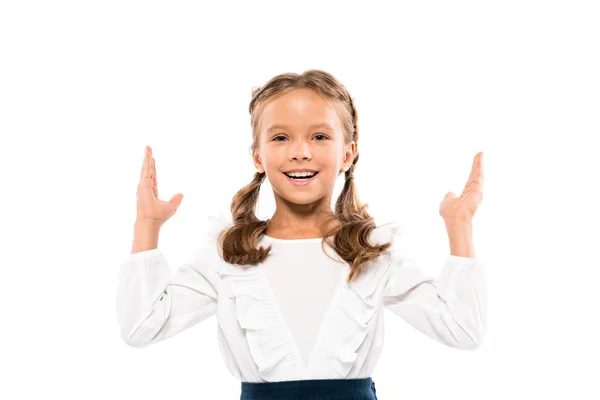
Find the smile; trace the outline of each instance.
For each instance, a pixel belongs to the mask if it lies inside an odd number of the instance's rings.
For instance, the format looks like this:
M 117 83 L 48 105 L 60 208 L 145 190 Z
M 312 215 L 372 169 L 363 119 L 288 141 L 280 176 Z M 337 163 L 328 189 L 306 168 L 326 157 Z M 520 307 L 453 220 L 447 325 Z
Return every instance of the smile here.
M 288 182 L 295 186 L 303 186 L 307 185 L 313 181 L 314 181 L 318 173 L 317 171 L 312 177 L 308 178 L 292 178 L 284 173 Z

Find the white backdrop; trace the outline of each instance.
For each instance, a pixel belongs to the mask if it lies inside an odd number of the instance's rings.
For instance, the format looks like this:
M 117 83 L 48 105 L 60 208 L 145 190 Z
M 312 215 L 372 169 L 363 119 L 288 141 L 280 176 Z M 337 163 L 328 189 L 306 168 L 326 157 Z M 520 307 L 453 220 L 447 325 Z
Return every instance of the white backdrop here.
M 597 139 L 600 133 L 600 13 L 594 1 L 401 2 L 328 1 L 274 2 L 120 1 L 7 1 L 0 4 L 0 162 L 2 218 L 2 340 L 0 397 L 7 399 L 239 399 L 240 383 L 227 371 L 217 344 L 217 325 L 215 316 L 172 338 L 143 349 L 130 348 L 121 339 L 114 305 L 118 266 L 131 250 L 138 181 L 146 144 L 152 147 L 156 161 L 159 196 L 166 200 L 180 191 L 185 197 L 176 215 L 162 228 L 159 245 L 174 272 L 204 238 L 208 216 L 228 210 L 233 194 L 252 179 L 254 168 L 248 151 L 251 137 L 248 109 L 252 89 L 278 74 L 315 68 L 329 71 L 350 90 L 359 113 L 360 159 L 355 174 L 360 197 L 376 220 L 397 220 L 406 224 L 413 254 L 428 272 L 438 275 L 450 247 L 438 206 L 447 191 L 461 192 L 477 152 L 484 151 L 484 196 L 473 222 L 476 256 L 486 263 L 489 294 L 488 336 L 476 352 L 451 349 L 428 338 L 385 310 L 385 347 L 373 375 L 379 399 L 466 399 L 598 398 L 600 248 Z M 274 211 L 273 193 L 267 180 L 261 192 L 259 215 L 265 217 Z M 340 177 L 334 199 L 344 183 Z

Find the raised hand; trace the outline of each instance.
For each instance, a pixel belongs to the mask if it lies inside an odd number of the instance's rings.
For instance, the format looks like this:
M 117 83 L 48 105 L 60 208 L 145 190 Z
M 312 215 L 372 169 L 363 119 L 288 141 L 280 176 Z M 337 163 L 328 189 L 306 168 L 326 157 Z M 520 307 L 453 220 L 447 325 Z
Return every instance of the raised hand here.
M 144 222 L 158 223 L 160 225 L 164 224 L 169 218 L 175 214 L 183 198 L 183 194 L 180 193 L 175 195 L 167 202 L 163 201 L 158 198 L 157 181 L 157 177 L 154 158 L 152 156 L 152 149 L 146 145 L 143 164 L 139 183 L 137 191 L 137 221 Z
M 483 194 L 483 163 L 482 165 L 483 152 L 478 152 L 474 159 L 471 172 L 467 182 L 459 198 L 452 192 L 447 193 L 440 205 L 439 212 L 442 217 L 446 222 L 453 221 L 471 221 L 478 207 L 482 200 Z

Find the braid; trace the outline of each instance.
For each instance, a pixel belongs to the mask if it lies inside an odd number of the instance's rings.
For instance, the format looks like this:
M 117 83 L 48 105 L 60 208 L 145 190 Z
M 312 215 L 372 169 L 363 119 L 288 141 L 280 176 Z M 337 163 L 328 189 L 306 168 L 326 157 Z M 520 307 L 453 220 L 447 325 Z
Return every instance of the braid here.
M 353 137 L 356 140 L 358 137 L 358 130 L 357 126 L 358 118 L 358 114 L 356 109 L 353 103 L 352 96 L 348 95 L 352 118 L 353 122 L 353 126 L 354 130 Z
M 353 103 L 352 96 L 348 93 L 348 101 L 350 108 L 352 118 L 353 128 L 352 139 L 358 144 L 358 128 L 357 124 L 358 120 L 358 113 Z M 350 181 L 354 179 L 353 177 L 353 173 L 355 166 L 358 161 L 358 151 L 353 161 L 351 166 L 346 171 L 346 181 Z
M 261 187 L 266 175 L 263 171 L 263 173 L 255 172 L 253 179 L 250 183 L 241 189 L 235 194 L 231 205 L 232 219 L 237 223 L 254 223 L 259 221 L 256 216 L 255 213 Z

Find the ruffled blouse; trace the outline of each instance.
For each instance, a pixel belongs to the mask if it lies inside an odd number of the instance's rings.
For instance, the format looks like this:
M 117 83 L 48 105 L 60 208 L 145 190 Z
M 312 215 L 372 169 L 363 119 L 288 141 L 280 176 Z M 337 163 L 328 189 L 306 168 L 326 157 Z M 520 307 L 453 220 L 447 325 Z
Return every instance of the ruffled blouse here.
M 273 246 L 267 259 L 259 264 L 243 266 L 227 263 L 220 257 L 217 247 L 217 234 L 232 222 L 224 216 L 209 216 L 209 237 L 173 275 L 159 248 L 128 255 L 120 265 L 116 296 L 117 314 L 123 340 L 133 347 L 143 347 L 173 336 L 216 314 L 218 325 L 217 337 L 222 357 L 230 373 L 242 382 L 270 382 L 313 379 L 353 379 L 371 376 L 383 347 L 383 306 L 427 336 L 443 344 L 459 349 L 475 349 L 482 343 L 486 328 L 486 289 L 483 264 L 477 259 L 448 255 L 438 279 L 427 276 L 415 261 L 404 256 L 399 223 L 376 225 L 370 236 L 372 244 L 391 241 L 392 245 L 376 259 L 367 263 L 359 276 L 350 283 L 345 282 L 351 267 L 329 247 L 325 247 L 330 260 L 323 252 L 320 239 L 281 240 L 262 235 L 260 246 Z M 323 274 L 309 286 L 303 281 L 303 261 L 308 273 Z

